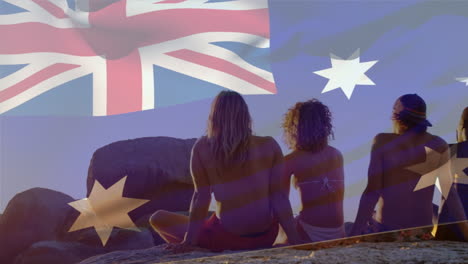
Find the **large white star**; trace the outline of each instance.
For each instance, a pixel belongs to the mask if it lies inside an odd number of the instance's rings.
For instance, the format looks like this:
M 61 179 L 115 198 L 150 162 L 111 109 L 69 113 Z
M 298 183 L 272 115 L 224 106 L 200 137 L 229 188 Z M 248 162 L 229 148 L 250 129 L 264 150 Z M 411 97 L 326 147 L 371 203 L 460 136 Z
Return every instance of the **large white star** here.
M 90 227 L 94 227 L 104 247 L 105 246 L 111 234 L 113 227 L 117 227 L 135 231 L 140 231 L 135 225 L 128 215 L 129 212 L 137 208 L 150 200 L 137 199 L 122 197 L 125 183 L 127 176 L 126 176 L 106 190 L 98 181 L 95 181 L 94 185 L 88 198 L 69 203 L 70 205 L 81 213 L 72 226 L 69 231 L 70 232 Z
M 358 49 L 351 57 L 346 60 L 339 57 L 331 53 L 331 63 L 332 67 L 330 68 L 313 72 L 316 74 L 329 79 L 329 80 L 322 92 L 323 93 L 339 88 L 341 88 L 347 97 L 349 99 L 350 99 L 354 90 L 356 85 L 375 85 L 375 83 L 365 75 L 365 72 L 369 70 L 378 61 L 360 62 L 359 51 Z
M 460 78 L 457 78 L 458 81 L 463 82 L 467 85 L 465 86 L 468 86 L 468 77 L 464 77 Z
M 449 150 L 447 149 L 444 153 L 440 153 L 428 147 L 425 147 L 426 157 L 425 161 L 421 163 L 407 167 L 407 169 L 422 175 L 414 190 L 415 191 L 434 185 L 434 183 L 441 192 L 443 197 L 447 199 L 453 182 L 453 178 L 450 172 L 450 160 L 447 160 L 442 166 L 438 166 L 442 157 L 448 155 Z M 433 166 L 437 166 L 435 170 Z

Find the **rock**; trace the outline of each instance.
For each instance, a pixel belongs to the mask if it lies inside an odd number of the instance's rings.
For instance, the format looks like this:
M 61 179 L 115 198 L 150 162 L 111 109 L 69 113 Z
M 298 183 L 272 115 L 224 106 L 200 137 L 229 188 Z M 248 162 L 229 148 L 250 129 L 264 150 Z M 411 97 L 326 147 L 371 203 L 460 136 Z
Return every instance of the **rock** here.
M 118 251 L 96 256 L 84 260 L 79 264 L 98 264 L 117 263 L 121 264 L 128 263 L 156 263 L 180 260 L 214 256 L 221 253 L 215 253 L 204 250 L 190 252 L 177 254 L 174 254 L 164 248 L 167 245 L 160 245 L 152 248 L 140 250 L 124 251 Z M 221 254 L 231 253 L 233 252 L 224 252 Z
M 103 248 L 93 247 L 74 242 L 45 241 L 41 241 L 34 244 L 15 259 L 14 264 L 48 264 L 52 263 L 73 264 L 90 257 L 108 252 L 109 251 Z
M 74 209 L 67 204 L 75 199 L 65 194 L 52 190 L 41 188 L 33 188 L 16 195 L 10 200 L 0 220 L 0 263 L 11 263 L 16 256 L 36 242 L 44 240 L 56 240 L 58 233 L 62 233 L 63 225 L 65 221 L 67 214 Z
M 139 227 L 140 231 L 138 232 L 130 230 L 120 229 L 114 229 L 113 232 L 114 236 L 111 235 L 110 239 L 106 245 L 106 248 L 110 251 L 125 250 L 144 249 L 149 248 L 155 246 L 152 234 L 150 229 L 143 228 Z
M 146 228 L 139 227 L 140 233 L 132 230 L 128 230 L 117 228 L 113 228 L 111 235 L 108 241 L 104 247 L 97 233 L 94 228 L 88 228 L 64 234 L 63 238 L 59 239 L 62 241 L 73 242 L 77 242 L 89 246 L 96 248 L 103 248 L 107 251 L 124 250 L 142 249 L 149 248 L 155 246 L 152 231 Z
M 305 263 L 321 263 L 325 264 L 346 263 L 420 263 L 465 263 L 468 258 L 468 250 L 465 243 L 449 241 L 421 241 L 417 242 L 381 242 L 377 243 L 367 242 L 361 243 L 357 242 L 349 245 L 339 245 L 332 247 L 320 248 L 320 243 L 309 249 L 302 249 L 298 247 L 289 247 L 243 252 L 226 251 L 221 253 L 214 253 L 203 251 L 196 251 L 179 254 L 173 254 L 164 249 L 163 245 L 144 250 L 124 251 L 114 252 L 97 256 L 84 260 L 78 264 L 102 264 L 113 263 L 126 264 L 181 263 L 191 264 L 196 263 L 215 264 L 222 263 L 257 264 L 271 263 L 276 264 Z
M 69 232 L 71 227 L 79 216 L 80 212 L 74 210 L 68 214 L 63 227 L 57 237 L 57 241 L 72 242 L 77 242 L 89 246 L 97 248 L 104 248 L 108 251 L 117 250 L 121 250 L 142 249 L 152 247 L 155 245 L 152 231 L 144 227 L 139 227 L 140 232 L 118 228 L 114 227 L 108 240 L 104 247 L 94 227 Z
M 123 177 L 127 176 L 123 197 L 151 200 L 128 214 L 134 222 L 147 223 L 150 215 L 160 209 L 172 211 L 188 211 L 193 191 L 193 186 L 189 168 L 191 151 L 196 139 L 179 139 L 167 137 L 147 137 L 121 141 L 112 143 L 96 150 L 92 157 L 88 171 L 87 186 L 87 194 L 89 195 L 96 179 L 102 184 L 104 188 L 108 188 L 117 182 Z
M 332 248 L 317 250 L 300 250 L 293 248 L 284 248 L 224 255 L 212 257 L 177 261 L 176 263 L 193 264 L 199 263 L 210 264 L 227 263 L 250 264 L 262 264 L 266 263 L 279 264 L 301 263 L 308 264 L 312 263 L 331 264 L 337 264 L 358 263 L 362 264 L 387 263 L 403 264 L 408 263 L 467 263 L 468 255 L 468 251 L 465 243 L 459 242 L 426 241 L 417 243 L 409 242 L 371 243 L 359 243 L 348 246 L 340 246 Z M 140 262 L 121 262 L 126 264 L 135 263 L 145 264 L 149 262 L 144 261 Z
M 162 245 L 143 250 L 121 251 L 108 253 L 84 260 L 79 264 L 94 264 L 115 263 L 123 264 L 178 263 L 257 263 L 262 264 L 266 262 L 287 264 L 292 263 L 467 263 L 468 255 L 468 248 L 465 243 L 452 241 L 434 241 L 431 236 L 426 236 L 428 228 L 415 228 L 405 230 L 366 235 L 294 246 L 253 251 L 226 251 L 218 253 L 214 253 L 201 249 L 180 254 L 175 254 L 168 250 Z
M 114 227 L 108 240 L 105 246 L 101 245 L 103 244 L 94 227 L 69 232 L 71 227 L 79 216 L 80 212 L 74 210 L 68 214 L 64 224 L 57 237 L 57 240 L 67 242 L 77 242 L 89 246 L 97 248 L 104 248 L 108 251 L 119 250 L 123 250 L 142 249 L 152 247 L 155 245 L 153 236 L 153 232 L 148 225 L 148 227 L 138 226 L 139 232 L 136 231 L 123 229 Z
M 68 248 L 78 243 L 94 249 L 86 252 L 94 252 L 98 254 L 115 250 L 126 250 L 148 248 L 154 246 L 153 235 L 149 229 L 141 228 L 140 232 L 114 228 L 107 245 L 103 247 L 98 235 L 93 227 L 73 232 L 68 231 L 80 213 L 67 204 L 75 200 L 66 194 L 43 188 L 34 188 L 18 194 L 9 202 L 3 214 L 0 218 L 0 263 L 12 263 L 17 256 L 22 255 L 23 257 L 20 263 L 36 263 L 34 262 L 23 262 L 38 257 L 47 259 L 48 255 L 52 257 L 55 253 L 59 256 L 66 255 Z M 54 244 L 50 242 L 46 244 L 37 243 L 43 241 L 54 241 L 58 243 L 63 242 L 66 244 Z M 71 254 L 69 258 L 63 257 L 65 259 L 74 259 L 77 255 Z
M 142 229 L 148 230 L 152 234 L 153 240 L 153 245 L 159 245 L 165 243 L 165 241 L 156 233 L 152 227 L 149 222 L 149 219 L 154 212 L 149 214 L 141 216 L 138 220 L 135 221 L 135 224 L 138 228 L 144 230 Z

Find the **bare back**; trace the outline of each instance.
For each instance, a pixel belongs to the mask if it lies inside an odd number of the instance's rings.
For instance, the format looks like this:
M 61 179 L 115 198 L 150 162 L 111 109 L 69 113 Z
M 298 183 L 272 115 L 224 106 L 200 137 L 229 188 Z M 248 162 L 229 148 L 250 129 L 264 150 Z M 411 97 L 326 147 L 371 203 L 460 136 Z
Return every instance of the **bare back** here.
M 401 135 L 393 134 L 380 134 L 375 137 L 369 169 L 369 182 L 368 188 L 378 190 L 382 199 L 380 211 L 377 212 L 377 217 L 381 219 L 382 224 L 392 229 L 431 225 L 432 221 L 433 209 L 432 202 L 434 191 L 434 184 L 422 184 L 424 175 L 440 167 L 447 161 L 447 157 L 442 155 L 448 150 L 447 144 L 440 138 L 427 133 L 420 134 L 410 133 Z
M 294 186 L 298 189 L 301 198 L 300 219 L 313 226 L 324 227 L 337 227 L 343 225 L 344 172 L 343 174 L 343 159 L 341 153 L 333 147 L 327 146 L 324 150 L 314 153 L 303 151 L 295 151 L 285 157 L 288 176 L 293 174 Z
M 198 143 L 200 159 L 213 194 L 216 201 L 216 213 L 222 224 L 225 229 L 231 232 L 239 235 L 256 233 L 267 230 L 271 225 L 273 219 L 270 202 L 270 179 L 272 168 L 275 163 L 282 162 L 282 154 L 280 149 L 275 148 L 276 142 L 270 137 L 263 137 L 251 136 L 248 161 L 242 163 L 238 162 L 226 167 L 221 166 L 216 160 L 211 150 L 207 138 L 202 138 Z

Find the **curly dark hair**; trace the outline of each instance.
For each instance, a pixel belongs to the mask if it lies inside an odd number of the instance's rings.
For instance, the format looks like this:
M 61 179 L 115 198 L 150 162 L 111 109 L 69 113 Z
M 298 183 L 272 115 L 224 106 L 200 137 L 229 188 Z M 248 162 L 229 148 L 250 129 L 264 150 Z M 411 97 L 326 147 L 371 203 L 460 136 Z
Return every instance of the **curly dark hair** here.
M 296 150 L 303 150 L 315 152 L 323 150 L 328 144 L 328 138 L 334 138 L 332 122 L 332 115 L 328 107 L 318 100 L 316 98 L 305 102 L 298 102 L 291 108 L 288 111 L 285 115 L 282 126 L 284 130 L 285 139 L 290 148 Z

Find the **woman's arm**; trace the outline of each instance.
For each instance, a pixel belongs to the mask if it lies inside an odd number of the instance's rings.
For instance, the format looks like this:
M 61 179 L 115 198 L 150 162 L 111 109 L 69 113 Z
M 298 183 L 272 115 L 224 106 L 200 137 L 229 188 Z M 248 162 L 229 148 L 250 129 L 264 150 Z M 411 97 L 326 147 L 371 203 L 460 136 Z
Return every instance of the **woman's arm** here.
M 207 173 L 204 167 L 199 152 L 200 144 L 198 140 L 192 149 L 190 167 L 192 177 L 194 185 L 194 192 L 191 203 L 190 208 L 189 222 L 186 234 L 182 244 L 197 245 L 201 227 L 207 215 L 207 214 L 211 200 L 211 187 L 209 182 Z
M 274 160 L 270 175 L 270 193 L 271 201 L 274 212 L 285 232 L 288 238 L 289 244 L 297 244 L 301 243 L 299 236 L 295 227 L 291 205 L 289 199 L 290 176 L 292 176 L 285 171 L 285 165 L 282 152 L 279 146 L 273 138 L 272 141 L 272 151 L 274 154 Z
M 370 220 L 376 204 L 380 196 L 380 194 L 383 188 L 383 161 L 381 151 L 379 144 L 379 136 L 376 136 L 372 147 L 371 154 L 371 158 L 369 167 L 368 172 L 368 181 L 367 186 L 362 195 L 360 201 L 359 209 L 354 223 L 351 232 L 351 236 L 360 235 L 364 229 L 368 220 Z

